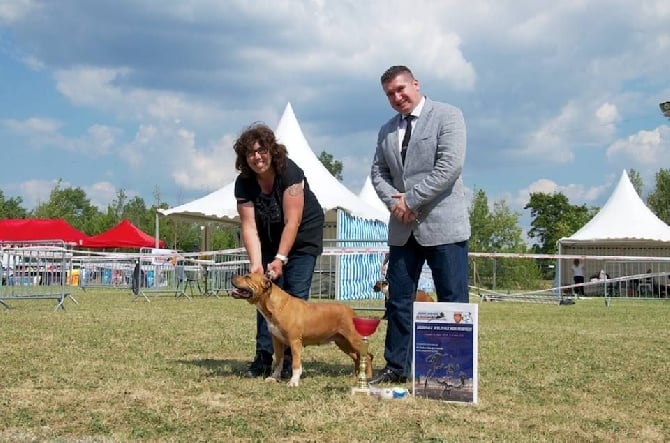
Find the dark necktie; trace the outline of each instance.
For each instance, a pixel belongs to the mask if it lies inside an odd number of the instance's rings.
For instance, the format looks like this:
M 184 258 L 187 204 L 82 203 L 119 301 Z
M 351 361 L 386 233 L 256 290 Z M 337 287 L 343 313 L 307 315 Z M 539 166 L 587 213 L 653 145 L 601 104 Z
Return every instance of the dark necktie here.
M 412 127 L 411 123 L 414 116 L 408 115 L 404 118 L 406 122 L 406 128 L 403 139 L 401 145 L 401 157 L 404 165 L 406 155 L 407 147 L 409 143 L 411 136 Z

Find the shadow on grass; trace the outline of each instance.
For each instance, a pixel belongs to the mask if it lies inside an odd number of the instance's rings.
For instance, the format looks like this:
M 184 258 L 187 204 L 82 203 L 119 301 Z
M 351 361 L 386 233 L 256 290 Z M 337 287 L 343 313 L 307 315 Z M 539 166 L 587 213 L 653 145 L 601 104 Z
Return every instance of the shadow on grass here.
M 242 376 L 247 370 L 251 360 L 221 359 L 195 359 L 193 360 L 176 360 L 177 364 L 192 365 L 202 368 L 207 372 L 206 376 L 216 377 L 235 376 Z M 349 376 L 354 377 L 354 371 L 353 362 L 350 364 L 341 364 L 324 362 L 308 361 L 303 361 L 302 365 L 303 369 L 302 378 L 319 376 L 320 377 L 336 377 Z

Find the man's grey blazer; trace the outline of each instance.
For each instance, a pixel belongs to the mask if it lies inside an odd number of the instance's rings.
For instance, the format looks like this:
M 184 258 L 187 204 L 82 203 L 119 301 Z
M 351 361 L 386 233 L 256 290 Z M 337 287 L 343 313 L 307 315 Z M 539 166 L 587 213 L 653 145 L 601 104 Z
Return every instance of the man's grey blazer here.
M 466 148 L 466 133 L 464 119 L 461 110 L 449 104 L 432 101 L 426 97 L 420 116 L 414 123 L 411 137 L 407 150 L 404 168 L 401 160 L 398 131 L 401 115 L 397 114 L 383 125 L 379 131 L 376 149 L 370 175 L 372 184 L 381 200 L 390 208 L 395 202 L 393 194 L 404 193 L 408 207 L 419 214 L 416 222 L 405 225 L 390 215 L 388 245 L 399 246 L 404 245 L 412 232 L 420 245 L 427 246 L 454 243 L 470 239 L 470 227 L 468 210 L 462 177 Z

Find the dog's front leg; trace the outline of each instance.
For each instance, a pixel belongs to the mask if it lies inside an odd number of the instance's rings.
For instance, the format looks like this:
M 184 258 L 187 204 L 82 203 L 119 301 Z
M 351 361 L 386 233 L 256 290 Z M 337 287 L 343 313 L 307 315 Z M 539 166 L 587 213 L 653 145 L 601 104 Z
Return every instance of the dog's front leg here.
M 270 376 L 265 379 L 265 381 L 269 381 L 276 382 L 281 379 L 281 372 L 283 363 L 284 355 L 284 343 L 282 342 L 273 335 L 272 337 L 273 343 L 273 370 Z
M 302 373 L 301 358 L 302 346 L 302 341 L 299 339 L 293 339 L 290 343 L 291 352 L 292 356 L 292 375 L 288 383 L 287 383 L 289 387 L 298 387 L 300 382 L 300 378 Z

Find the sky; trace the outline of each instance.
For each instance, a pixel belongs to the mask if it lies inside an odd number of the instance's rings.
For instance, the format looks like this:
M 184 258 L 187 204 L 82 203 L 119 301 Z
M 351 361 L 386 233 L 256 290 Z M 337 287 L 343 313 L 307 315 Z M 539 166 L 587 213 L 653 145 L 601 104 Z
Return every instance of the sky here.
M 602 207 L 625 168 L 638 170 L 648 193 L 660 168 L 670 168 L 670 121 L 661 114 L 658 104 L 670 100 L 670 1 L 664 0 L 481 0 L 400 1 L 178 0 L 0 0 L 0 188 L 6 198 L 21 197 L 26 210 L 47 201 L 54 186 L 83 188 L 92 203 L 104 211 L 122 189 L 129 197 L 141 196 L 149 207 L 158 198 L 173 207 L 203 196 L 235 180 L 232 144 L 249 124 L 260 121 L 275 128 L 288 102 L 315 154 L 326 151 L 343 164 L 343 184 L 358 194 L 369 172 L 379 127 L 394 114 L 380 86 L 380 76 L 391 64 L 411 67 L 425 96 L 462 108 L 467 126 L 467 151 L 463 177 L 468 191 L 485 190 L 490 203 L 503 200 L 525 219 L 530 192 L 563 192 L 573 204 Z

